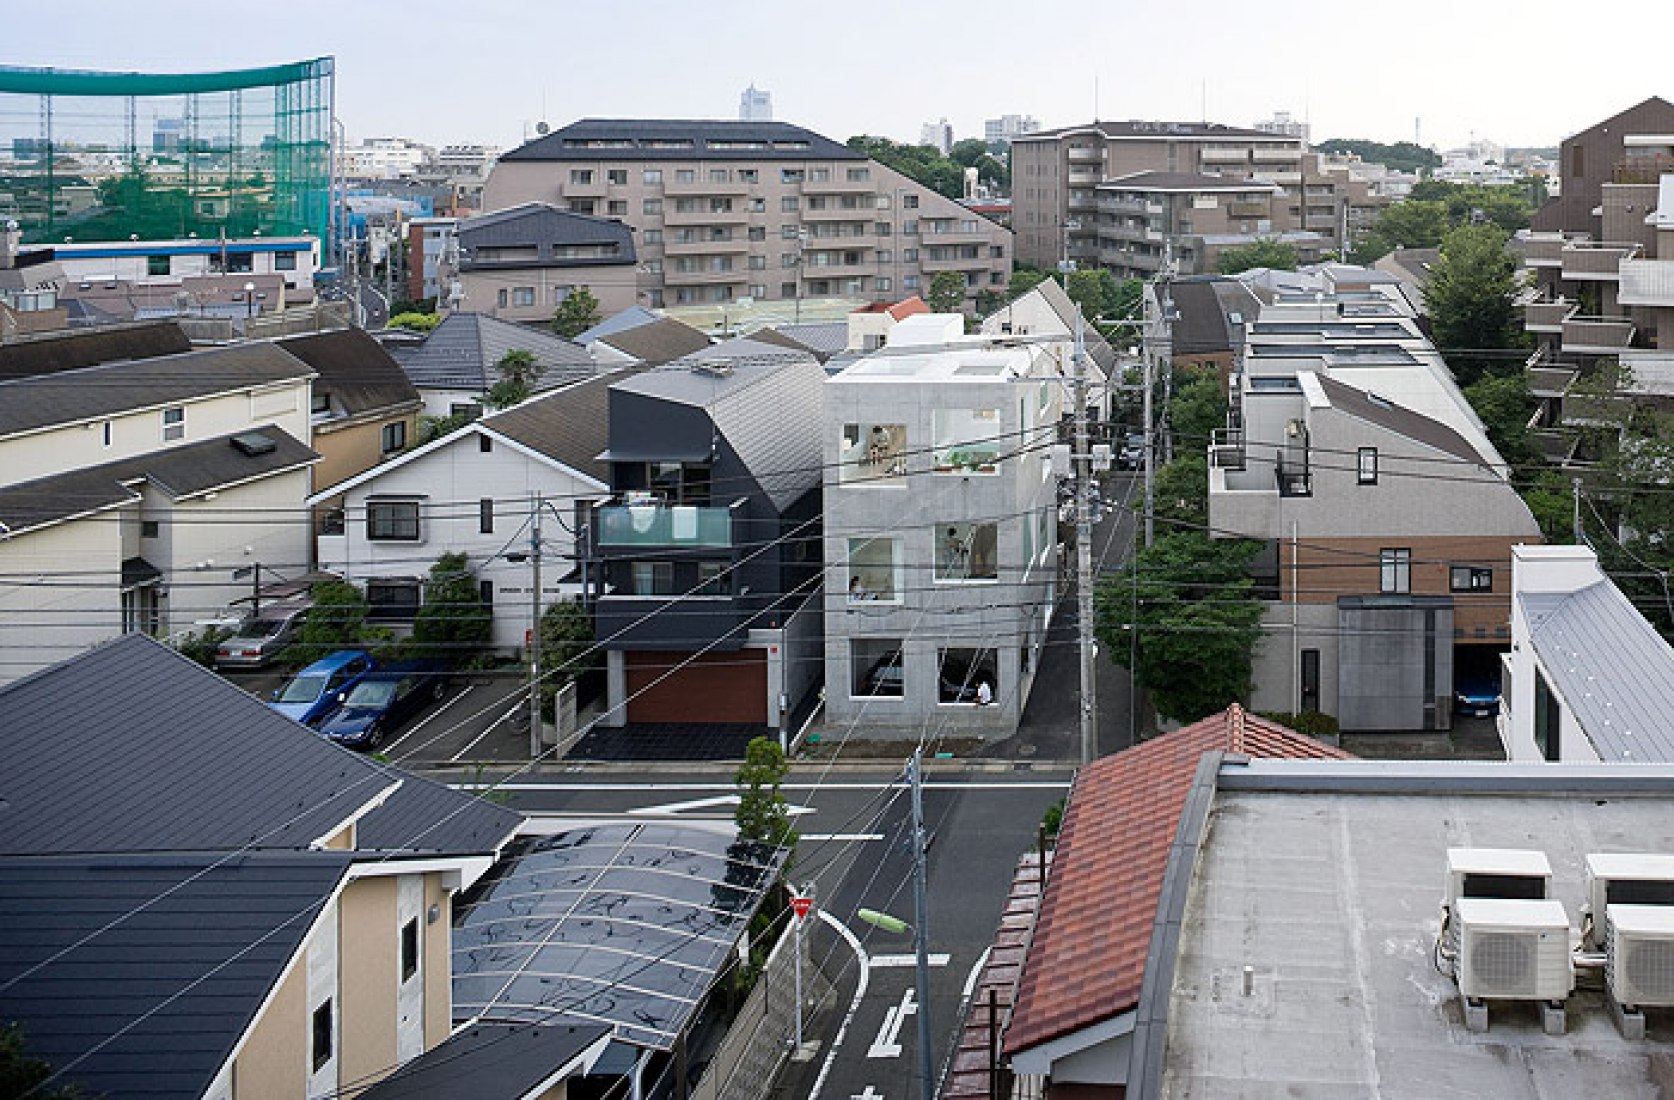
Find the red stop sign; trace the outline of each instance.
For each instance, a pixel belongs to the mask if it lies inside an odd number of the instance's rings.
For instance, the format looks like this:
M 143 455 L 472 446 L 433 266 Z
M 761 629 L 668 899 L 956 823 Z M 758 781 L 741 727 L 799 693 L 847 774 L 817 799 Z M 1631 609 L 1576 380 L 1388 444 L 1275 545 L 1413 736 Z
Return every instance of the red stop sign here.
M 799 920 L 806 918 L 813 905 L 813 898 L 805 896 L 793 896 L 790 902 L 793 911 Z

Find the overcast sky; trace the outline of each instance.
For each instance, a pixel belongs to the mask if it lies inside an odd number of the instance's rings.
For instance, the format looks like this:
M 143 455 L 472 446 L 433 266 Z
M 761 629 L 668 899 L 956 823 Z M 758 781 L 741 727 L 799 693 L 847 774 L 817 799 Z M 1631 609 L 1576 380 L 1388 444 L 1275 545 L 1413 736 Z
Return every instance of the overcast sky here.
M 1582 5 L 1541 0 L 1411 0 L 1399 5 L 1349 5 L 1311 0 L 1194 0 L 1147 4 L 1001 0 L 793 3 L 674 0 L 291 0 L 287 3 L 57 0 L 30 16 L 6 20 L 0 63 L 114 70 L 189 71 L 257 66 L 324 55 L 337 58 L 337 111 L 351 138 L 402 134 L 432 144 L 478 141 L 514 146 L 543 118 L 555 128 L 581 117 L 734 118 L 740 91 L 750 82 L 772 93 L 775 116 L 841 140 L 861 132 L 916 142 L 922 123 L 946 116 L 958 137 L 981 136 L 983 119 L 1009 113 L 1033 115 L 1048 127 L 1083 122 L 1098 117 L 1250 124 L 1283 109 L 1312 123 L 1312 138 L 1359 137 L 1453 147 L 1475 136 L 1511 146 L 1546 145 L 1655 94 L 1674 99 L 1674 70 L 1655 64 L 1654 34 L 1668 10 L 1655 0 L 1600 0 Z M 1620 23 L 1630 30 L 1591 39 L 1577 30 L 1583 14 L 1588 23 Z M 1638 56 L 1622 48 L 1636 27 L 1649 37 Z

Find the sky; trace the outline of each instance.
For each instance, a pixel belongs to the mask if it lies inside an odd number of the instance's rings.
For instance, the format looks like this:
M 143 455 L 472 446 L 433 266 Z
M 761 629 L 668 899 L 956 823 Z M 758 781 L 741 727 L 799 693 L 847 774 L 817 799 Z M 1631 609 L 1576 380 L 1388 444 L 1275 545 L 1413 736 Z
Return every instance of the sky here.
M 250 2 L 59 0 L 28 18 L 8 20 L 0 54 L 2 64 L 108 70 L 185 72 L 258 66 L 335 55 L 337 112 L 349 137 L 406 136 L 432 145 L 471 142 L 516 146 L 544 119 L 553 129 L 582 117 L 734 118 L 746 84 L 772 92 L 775 117 L 841 140 L 861 132 L 917 142 L 922 123 L 946 117 L 958 137 L 981 136 L 984 119 L 1010 113 L 1032 115 L 1047 127 L 1104 119 L 1205 120 L 1244 127 L 1282 110 L 1310 123 L 1315 142 L 1331 137 L 1411 140 L 1446 150 L 1476 138 L 1511 146 L 1546 146 L 1655 94 L 1674 99 L 1674 70 L 1620 47 L 1601 49 L 1573 37 L 1578 15 L 1651 31 L 1665 22 L 1665 7 L 1654 0 L 1597 0 L 1583 8 L 1550 0 L 1408 0 L 1400 6 L 1215 0 L 1152 4 L 998 0 L 791 3 L 675 0 L 365 0 Z

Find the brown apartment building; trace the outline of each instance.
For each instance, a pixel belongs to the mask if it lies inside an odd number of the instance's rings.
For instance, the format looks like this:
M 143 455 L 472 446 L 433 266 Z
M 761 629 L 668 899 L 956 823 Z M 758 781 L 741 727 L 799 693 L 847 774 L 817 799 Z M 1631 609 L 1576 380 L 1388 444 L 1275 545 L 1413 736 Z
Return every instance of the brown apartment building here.
M 1099 122 L 1026 135 L 1013 142 L 1013 220 L 1019 260 L 1048 267 L 1066 258 L 1084 266 L 1105 266 L 1124 277 L 1150 277 L 1172 260 L 1177 274 L 1213 272 L 1219 252 L 1263 238 L 1279 238 L 1295 245 L 1305 261 L 1338 249 L 1355 226 L 1367 223 L 1366 211 L 1384 202 L 1363 182 L 1324 168 L 1299 137 L 1209 123 Z
M 962 275 L 970 300 L 983 289 L 1004 290 L 1013 264 L 1011 231 L 830 138 L 781 122 L 685 121 L 583 119 L 513 150 L 500 158 L 485 187 L 484 208 L 495 211 L 531 201 L 620 220 L 633 229 L 639 263 L 639 304 L 653 308 L 812 298 L 897 299 L 926 291 L 935 275 L 948 270 Z

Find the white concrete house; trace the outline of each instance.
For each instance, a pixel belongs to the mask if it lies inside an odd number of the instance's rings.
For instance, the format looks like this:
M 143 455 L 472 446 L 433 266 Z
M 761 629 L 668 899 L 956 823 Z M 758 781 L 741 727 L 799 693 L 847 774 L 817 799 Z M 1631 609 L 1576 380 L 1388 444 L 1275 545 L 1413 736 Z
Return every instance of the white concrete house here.
M 534 505 L 541 501 L 541 606 L 580 592 L 579 556 L 586 543 L 577 537 L 592 502 L 610 497 L 608 467 L 596 459 L 607 447 L 608 385 L 626 375 L 618 374 L 576 383 L 479 420 L 317 495 L 310 505 L 342 496 L 342 517 L 317 538 L 318 566 L 365 588 L 375 618 L 397 624 L 410 621 L 421 605 L 424 577 L 437 558 L 446 553 L 464 553 L 493 612 L 493 647 L 520 651 L 533 621 L 533 571 L 529 556 Z
M 270 576 L 295 576 L 308 570 L 308 521 L 303 505 L 316 455 L 308 446 L 311 367 L 271 344 L 254 344 L 128 360 L 119 335 L 86 340 L 66 337 L 52 366 L 20 344 L 0 351 L 0 683 L 8 682 L 124 632 L 139 631 L 164 637 L 192 630 L 249 591 L 258 564 Z

